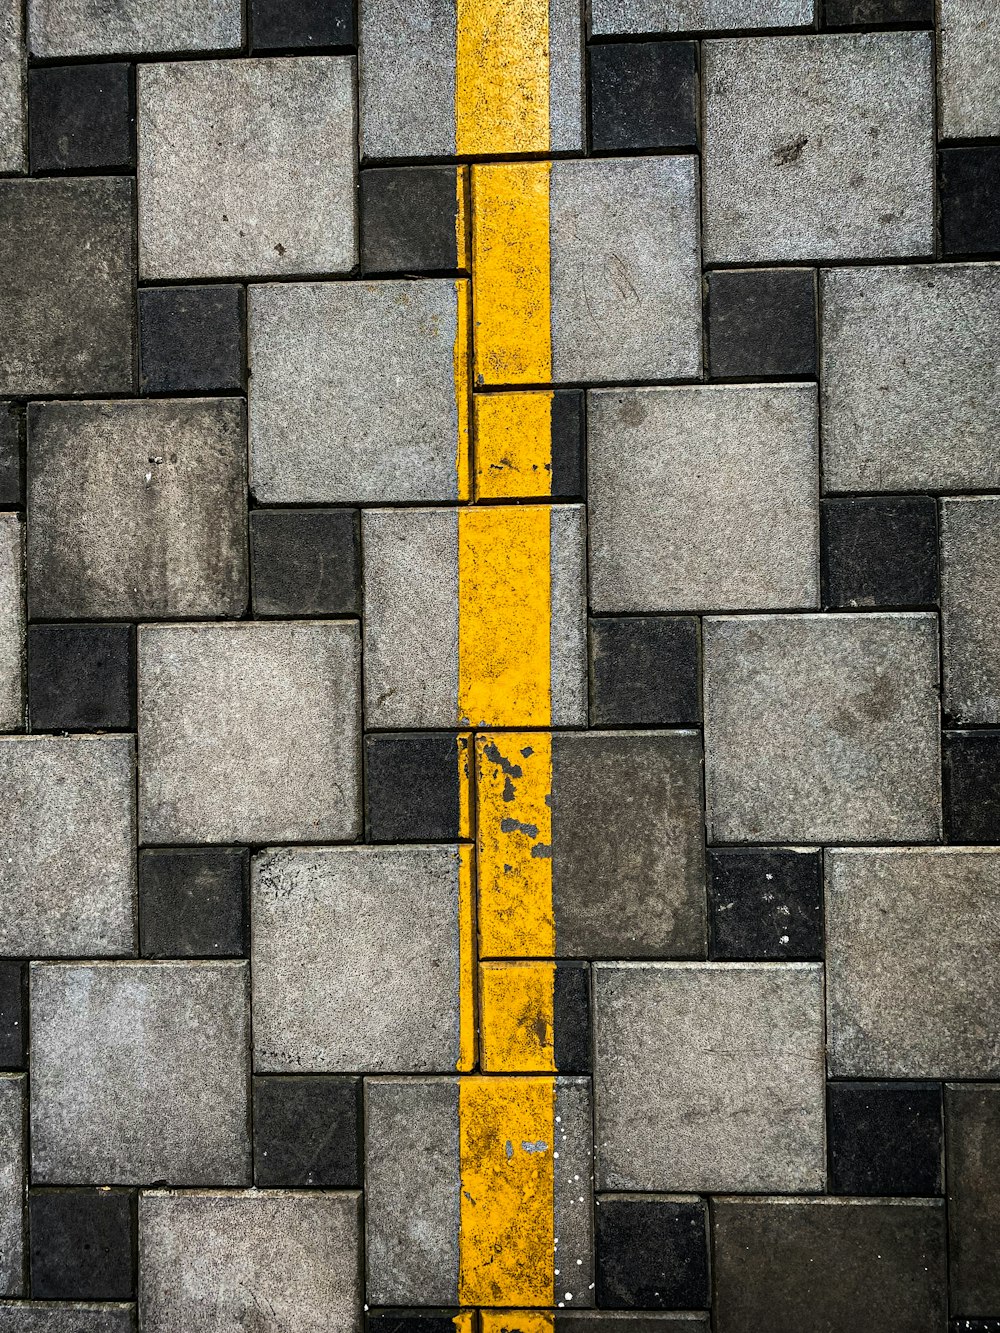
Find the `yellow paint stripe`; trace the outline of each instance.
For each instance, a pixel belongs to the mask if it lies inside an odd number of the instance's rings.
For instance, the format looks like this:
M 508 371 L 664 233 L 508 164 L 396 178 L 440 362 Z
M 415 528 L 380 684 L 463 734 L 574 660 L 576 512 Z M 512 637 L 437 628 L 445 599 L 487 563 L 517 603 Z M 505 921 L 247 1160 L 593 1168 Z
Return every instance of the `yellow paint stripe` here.
M 457 414 L 456 467 L 458 501 L 464 501 L 470 499 L 470 428 L 471 406 L 470 371 L 469 366 L 471 330 L 471 296 L 469 280 L 460 280 L 455 283 L 457 306 L 456 335 L 454 349 L 454 386 Z
M 476 1062 L 476 993 L 475 894 L 473 860 L 473 848 L 467 845 L 459 847 L 459 1056 L 455 1068 L 462 1073 L 473 1070 Z
M 552 1077 L 516 1078 L 473 1076 L 459 1080 L 459 1122 L 461 1186 L 460 1223 L 459 1304 L 481 1306 L 552 1306 L 554 1295 L 554 1128 L 555 1082 Z
M 549 0 L 457 0 L 455 111 L 457 155 L 494 156 L 507 153 L 548 152 L 550 145 L 550 77 Z
M 474 1311 L 469 1310 L 460 1312 L 451 1319 L 457 1333 L 474 1333 L 475 1317 Z
M 470 250 L 468 204 L 470 171 L 468 166 L 458 166 L 456 172 L 456 265 L 459 270 L 468 270 L 470 266 Z
M 552 379 L 549 195 L 551 163 L 545 162 L 476 164 L 472 172 L 472 265 L 476 304 L 474 347 L 476 383 L 493 385 L 544 384 Z
M 459 789 L 458 837 L 461 842 L 473 839 L 473 800 L 472 796 L 474 755 L 471 733 L 458 733 L 457 738 L 457 754 Z
M 481 1068 L 486 1073 L 532 1073 L 555 1072 L 554 1037 L 554 1004 L 555 964 L 540 962 L 482 963 L 480 970 L 480 1022 Z
M 552 410 L 554 395 L 552 391 L 479 394 L 474 397 L 474 452 L 477 499 L 507 499 L 545 497 L 552 494 Z
M 537 1311 L 483 1311 L 481 1317 L 481 1333 L 554 1333 L 554 1314 Z

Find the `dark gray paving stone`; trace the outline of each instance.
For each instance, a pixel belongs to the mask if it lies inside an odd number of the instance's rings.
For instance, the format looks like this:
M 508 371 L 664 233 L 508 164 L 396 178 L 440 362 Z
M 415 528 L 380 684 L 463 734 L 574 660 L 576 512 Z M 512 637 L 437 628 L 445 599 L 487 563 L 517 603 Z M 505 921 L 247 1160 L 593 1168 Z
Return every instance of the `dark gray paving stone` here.
M 131 1301 L 135 1296 L 135 1268 L 133 1256 L 135 1241 L 135 1194 L 130 1191 L 98 1189 L 44 1190 L 29 1191 L 30 1261 L 31 1294 L 36 1299 Z
M 139 924 L 140 954 L 150 958 L 243 957 L 249 948 L 248 896 L 249 884 L 249 850 L 242 848 L 169 849 L 143 849 L 138 860 Z
M 903 608 L 936 606 L 939 598 L 938 573 L 938 522 L 936 501 L 930 497 L 892 497 L 824 498 L 820 503 L 823 607 L 837 608 Z
M 20 1074 L 0 1074 L 0 1296 L 20 1296 L 25 1294 L 25 1204 L 27 1088 L 27 1076 Z
M 868 1196 L 933 1196 L 942 1193 L 943 1144 L 941 1084 L 936 1083 L 880 1082 L 836 1082 L 828 1083 L 827 1128 L 830 1162 L 829 1190 L 832 1194 Z
M 0 961 L 0 1070 L 19 1070 L 26 1067 L 28 1021 L 26 980 L 23 964 L 13 961 Z
M 707 303 L 710 375 L 714 378 L 751 378 L 815 376 L 817 372 L 816 323 L 816 278 L 813 269 L 781 269 L 719 270 L 707 274 Z
M 1000 1240 L 1000 1086 L 949 1084 L 945 1090 L 946 1157 L 951 1293 L 952 1310 L 956 1312 L 983 1312 L 1000 1309 L 1000 1269 L 995 1262 Z
M 246 348 L 244 289 L 238 285 L 214 284 L 206 286 L 146 288 L 139 291 L 140 387 L 145 394 L 171 393 L 180 391 L 208 393 L 243 390 L 245 380 Z
M 832 28 L 877 26 L 909 23 L 929 25 L 934 24 L 934 0 L 823 0 L 825 27 Z
M 994 255 L 1000 252 L 1000 144 L 988 144 L 962 148 L 943 148 L 940 153 L 940 174 L 939 187 L 943 251 L 946 256 L 958 255 L 979 256 Z
M 591 147 L 594 151 L 627 152 L 650 149 L 695 148 L 698 140 L 698 80 L 695 42 L 666 42 L 592 44 L 588 51 L 590 126 Z
M 1000 46 L 1000 13 L 993 5 L 971 4 L 967 0 L 939 0 L 938 86 L 942 136 L 948 138 L 994 137 L 1000 134 Z
M 943 794 L 946 840 L 951 843 L 972 844 L 1000 844 L 1000 730 L 945 731 L 942 736 Z
M 135 117 L 132 67 L 126 63 L 86 64 L 32 68 L 28 76 L 28 113 L 30 169 L 33 174 L 94 169 L 135 170 Z
M 136 672 L 135 631 L 130 624 L 59 624 L 33 624 L 27 629 L 29 721 L 33 731 L 80 731 L 135 730 Z
M 288 1075 L 255 1077 L 253 1086 L 254 1180 L 256 1187 L 281 1188 L 354 1189 L 362 1185 L 361 1152 L 363 1134 L 360 1078 Z
M 135 1306 L 127 1304 L 68 1303 L 62 1302 L 0 1302 L 0 1333 L 135 1333 L 136 1325 Z
M 454 167 L 429 165 L 372 169 L 360 172 L 360 203 L 361 266 L 366 273 L 408 273 L 454 271 L 459 267 L 458 227 L 465 224 L 459 210 L 459 192 L 466 189 L 465 177 Z
M 604 1194 L 595 1199 L 596 1301 L 601 1309 L 685 1310 L 703 1308 L 710 1304 L 709 1279 L 708 1210 L 704 1200 L 672 1196 Z
M 758 848 L 708 849 L 708 888 L 710 933 L 709 956 L 716 961 L 754 960 L 821 959 L 823 952 L 822 879 L 821 853 L 817 850 L 797 848 Z
M 29 45 L 33 55 L 40 57 L 91 55 L 165 53 L 236 48 L 242 43 L 241 0 L 217 0 L 208 6 L 201 0 L 144 0 L 140 6 L 131 0 L 78 0 L 70 5 L 61 0 L 28 0 Z
M 255 616 L 283 616 L 350 615 L 359 613 L 361 597 L 361 558 L 359 512 L 339 509 L 257 509 L 250 512 L 250 531 L 253 607 Z
M 571 1312 L 560 1310 L 554 1316 L 554 1333 L 707 1333 L 710 1328 L 710 1316 L 708 1312 L 688 1312 L 680 1313 L 613 1311 L 596 1310 Z
M 559 962 L 555 966 L 553 985 L 553 1057 L 557 1072 L 567 1074 L 586 1074 L 592 1072 L 591 1039 L 592 1030 L 589 973 L 589 966 L 584 963 Z
M 308 50 L 318 47 L 333 47 L 352 46 L 356 39 L 353 0 L 251 0 L 249 7 L 250 40 L 252 52 L 272 50 Z
M 590 619 L 590 722 L 595 727 L 632 726 L 667 726 L 696 727 L 700 722 L 699 621 L 693 617 L 631 616 L 627 617 L 594 617 Z
M 462 810 L 468 802 L 469 782 L 468 742 L 451 732 L 423 733 L 370 734 L 366 739 L 366 793 L 368 838 L 374 842 L 456 842 L 462 835 Z
M 14 403 L 1 403 L 0 408 L 0 504 L 16 506 L 23 504 L 23 462 L 24 416 L 22 409 Z

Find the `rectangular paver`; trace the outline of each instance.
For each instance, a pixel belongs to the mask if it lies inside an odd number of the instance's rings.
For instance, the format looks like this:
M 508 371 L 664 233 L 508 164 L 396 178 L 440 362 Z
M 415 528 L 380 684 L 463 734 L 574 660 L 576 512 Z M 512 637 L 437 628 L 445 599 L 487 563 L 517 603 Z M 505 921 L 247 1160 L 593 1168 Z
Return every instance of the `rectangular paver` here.
M 23 725 L 24 712 L 25 634 L 25 609 L 23 580 L 24 538 L 22 525 L 16 514 L 0 513 L 0 730 L 16 730 Z
M 2 1074 L 0 1078 L 0 1294 L 7 1296 L 25 1295 L 25 1190 L 24 1185 L 26 1148 L 25 1135 L 27 1116 L 27 1079 L 25 1075 Z M 4 1325 L 0 1313 L 0 1329 Z
M 945 711 L 955 724 L 1000 724 L 1000 500 L 991 497 L 945 499 L 941 505 L 941 590 Z
M 213 0 L 208 5 L 199 0 L 125 0 L 30 0 L 27 7 L 31 53 L 39 57 L 74 57 L 87 55 L 130 54 L 237 48 L 243 38 L 240 0 Z
M 26 168 L 26 131 L 24 102 L 26 83 L 24 35 L 23 26 L 23 7 L 18 0 L 4 0 L 0 7 L 0 170 L 7 172 L 20 172 Z
M 813 22 L 815 0 L 591 0 L 591 30 L 596 35 L 640 34 L 666 32 L 725 30 L 765 27 L 807 27 Z

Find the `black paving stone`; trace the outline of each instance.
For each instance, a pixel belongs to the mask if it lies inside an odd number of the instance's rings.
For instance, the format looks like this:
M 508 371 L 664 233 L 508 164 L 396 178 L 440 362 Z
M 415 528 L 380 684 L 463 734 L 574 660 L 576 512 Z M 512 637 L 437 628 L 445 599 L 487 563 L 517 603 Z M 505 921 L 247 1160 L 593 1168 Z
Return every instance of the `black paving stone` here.
M 77 731 L 130 730 L 135 728 L 136 653 L 134 628 L 127 624 L 33 624 L 27 629 L 29 722 L 33 731 Z
M 250 513 L 250 530 L 253 610 L 256 616 L 351 615 L 360 611 L 361 583 L 361 561 L 358 511 L 333 509 L 294 510 L 258 509 Z
M 599 617 L 590 619 L 591 725 L 602 727 L 627 725 L 691 727 L 700 724 L 698 620 L 688 617 L 646 616 L 638 617 Z
M 709 371 L 713 378 L 749 378 L 816 375 L 816 310 L 815 275 L 811 269 L 761 269 L 751 270 L 716 271 L 708 274 Z
M 944 732 L 943 737 L 943 794 L 946 840 L 952 843 L 965 844 L 1000 844 L 1000 730 Z
M 289 49 L 307 50 L 315 47 L 352 46 L 356 43 L 354 9 L 354 0 L 250 0 L 251 43 L 253 52 Z
M 708 849 L 710 955 L 715 961 L 744 960 L 819 959 L 823 956 L 822 887 L 821 857 L 818 850 L 803 851 L 787 848 Z
M 934 24 L 934 0 L 825 0 L 825 23 L 828 28 L 859 26 L 890 25 L 909 23 L 922 24 Z
M 366 1318 L 368 1333 L 456 1333 L 455 1316 L 458 1312 L 440 1313 L 401 1313 L 393 1311 L 387 1312 L 369 1313 Z
M 827 498 L 821 501 L 822 603 L 827 608 L 934 607 L 938 604 L 938 527 L 936 503 L 932 497 L 873 497 Z
M 24 420 L 23 413 L 17 405 L 10 403 L 0 403 L 0 505 L 20 505 L 23 501 L 23 450 Z
M 551 449 L 552 459 L 551 492 L 554 498 L 564 499 L 585 498 L 585 418 L 584 393 L 576 391 L 556 391 L 553 397 L 551 419 Z
M 242 848 L 202 848 L 194 849 L 146 849 L 139 854 L 139 920 L 141 953 L 146 958 L 218 957 L 244 957 L 248 949 L 248 915 L 247 908 L 249 852 Z
M 135 168 L 135 116 L 132 67 L 126 63 L 115 62 L 33 68 L 28 73 L 29 160 L 32 173 L 96 169 L 127 170 Z
M 254 1078 L 254 1176 L 257 1187 L 347 1189 L 361 1186 L 361 1079 L 332 1076 L 260 1076 Z
M 833 1194 L 864 1196 L 935 1196 L 942 1191 L 942 1096 L 940 1084 L 907 1082 L 873 1083 L 831 1082 L 828 1086 L 828 1140 L 830 1164 L 829 1190 Z
M 554 1037 L 554 1057 L 557 1072 L 569 1074 L 585 1074 L 591 1071 L 590 1035 L 589 966 L 583 963 L 558 963 L 555 969 L 553 1003 Z
M 20 962 L 5 960 L 0 962 L 0 1070 L 20 1070 L 26 1067 L 26 1046 L 28 1011 L 26 1001 L 24 970 Z
M 458 264 L 457 217 L 458 213 L 457 168 L 448 166 L 414 166 L 367 169 L 360 173 L 360 221 L 362 269 L 368 273 L 454 271 Z
M 596 44 L 589 48 L 591 147 L 598 152 L 625 152 L 648 149 L 696 148 L 698 133 L 698 84 L 696 43 L 684 41 Z
M 139 292 L 141 367 L 141 390 L 149 395 L 179 392 L 212 393 L 243 390 L 245 377 L 245 328 L 243 288 L 232 283 L 201 286 L 146 288 Z
M 135 1231 L 135 1197 L 131 1191 L 83 1188 L 33 1191 L 29 1194 L 31 1295 L 33 1299 L 94 1300 L 128 1301 L 134 1298 L 133 1240 Z
M 942 149 L 940 153 L 940 201 L 943 251 L 947 255 L 989 255 L 1000 253 L 1000 143 L 968 147 Z
M 706 1211 L 703 1203 L 630 1196 L 599 1196 L 595 1212 L 596 1305 L 603 1309 L 704 1309 L 708 1304 L 708 1256 Z
M 372 842 L 419 841 L 453 841 L 459 837 L 461 785 L 458 748 L 454 733 L 373 734 L 366 738 L 366 787 L 368 835 Z

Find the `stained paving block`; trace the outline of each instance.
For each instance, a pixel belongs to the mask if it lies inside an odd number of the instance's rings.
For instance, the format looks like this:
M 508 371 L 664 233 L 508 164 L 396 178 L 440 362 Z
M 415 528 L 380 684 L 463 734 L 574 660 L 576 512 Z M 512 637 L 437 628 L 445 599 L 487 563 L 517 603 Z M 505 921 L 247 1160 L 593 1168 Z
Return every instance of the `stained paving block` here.
M 1000 418 L 1000 396 L 992 388 L 992 368 L 1000 351 L 1000 331 L 993 316 L 1000 294 L 1000 265 L 897 266 L 826 270 L 821 274 L 823 471 L 826 490 L 849 491 L 984 489 L 1000 487 L 1000 466 L 994 446 Z
M 591 706 L 590 717 L 592 726 L 697 726 L 700 722 L 699 624 L 695 618 L 632 616 L 628 617 L 592 617 L 589 623 Z
M 1000 844 L 1000 730 L 945 731 L 942 736 L 943 794 L 946 841 L 953 843 L 978 844 Z
M 70 5 L 64 0 L 28 0 L 29 49 L 34 56 L 44 58 L 87 55 L 167 53 L 236 48 L 242 44 L 241 0 L 218 0 L 207 6 L 199 0 L 146 0 L 139 6 L 128 0 L 78 0 Z
M 942 244 L 944 255 L 988 255 L 1000 252 L 1000 145 L 989 144 L 975 147 L 942 149 L 940 156 L 940 185 Z
M 20 1302 L 0 1302 L 0 1333 L 136 1333 L 135 1305 L 118 1303 Z
M 651 149 L 696 148 L 698 135 L 698 81 L 695 42 L 664 42 L 594 44 L 588 51 L 591 147 L 596 151 L 623 152 Z
M 912 23 L 930 25 L 934 24 L 934 0 L 823 0 L 823 17 L 826 28 L 861 27 L 872 24 L 876 26 Z
M 251 875 L 251 902 L 255 1071 L 276 1073 L 397 1072 L 445 1072 L 466 1066 L 464 970 L 471 959 L 471 879 L 468 855 L 453 847 L 358 847 L 275 850 L 254 858 Z
M 941 1085 L 934 1083 L 872 1083 L 829 1082 L 828 1086 L 828 1138 L 830 1157 L 830 1192 L 842 1195 L 903 1196 L 931 1196 L 941 1194 L 943 1159 Z
M 0 820 L 8 831 L 0 874 L 5 911 L 0 919 L 0 953 L 17 956 L 102 956 L 134 953 L 133 903 L 135 888 L 134 740 L 129 735 L 97 738 L 8 737 L 0 741 Z
M 826 933 L 829 1072 L 836 1077 L 931 1079 L 997 1077 L 1000 1066 L 1000 1004 L 998 997 L 998 851 L 967 848 L 907 848 L 903 849 L 836 849 L 826 853 Z
M 25 1075 L 0 1075 L 0 1292 L 5 1296 L 17 1296 L 25 1294 L 25 1225 L 24 1220 L 25 1132 L 27 1113 L 27 1079 Z
M 135 118 L 132 68 L 124 62 L 35 67 L 28 74 L 28 116 L 30 167 L 33 174 L 94 169 L 135 170 Z
M 217 1333 L 242 1333 L 251 1328 L 279 1328 L 301 1333 L 358 1333 L 361 1327 L 360 1195 L 356 1193 L 299 1193 L 276 1191 L 265 1193 L 145 1193 L 140 1197 L 139 1310 L 142 1327 L 160 1333 L 186 1333 L 205 1326 Z
M 30 1276 L 32 1297 L 39 1299 L 131 1301 L 135 1296 L 135 1266 L 133 1256 L 135 1240 L 135 1197 L 131 1191 L 92 1189 L 31 1190 L 28 1197 L 30 1225 Z
M 814 15 L 814 0 L 592 0 L 591 22 L 593 35 L 638 34 L 683 31 L 703 31 L 765 27 L 802 27 L 811 25 Z
M 581 963 L 513 960 L 480 964 L 478 1000 L 480 1069 L 485 1073 L 533 1073 L 538 1072 L 589 1073 L 591 1037 L 588 965 Z
M 938 571 L 938 521 L 936 501 L 930 497 L 890 497 L 825 498 L 820 503 L 822 555 L 823 606 L 837 608 L 901 608 L 937 606 L 939 596 Z
M 470 812 L 471 759 L 469 737 L 447 732 L 429 733 L 402 733 L 369 735 L 365 742 L 367 825 L 369 839 L 374 842 L 453 842 L 471 837 Z
M 917 613 L 842 614 L 706 618 L 703 625 L 707 804 L 709 841 L 806 843 L 931 841 L 941 837 L 937 621 L 934 615 Z
M 597 1188 L 609 1190 L 795 1192 L 820 1191 L 825 1184 L 823 1002 L 822 967 L 803 963 L 651 964 L 596 963 L 594 967 L 596 1150 Z
M 24 413 L 18 404 L 3 402 L 0 406 L 0 505 L 20 506 L 23 502 L 23 465 Z
M 709 1282 L 708 1211 L 704 1200 L 670 1196 L 630 1195 L 602 1195 L 595 1200 L 596 1298 L 600 1309 L 699 1309 L 710 1305 Z
M 468 267 L 466 202 L 468 169 L 449 166 L 422 165 L 365 170 L 360 174 L 359 186 L 361 264 L 365 273 L 407 273 L 449 271 Z
M 957 723 L 997 724 L 1000 720 L 1000 593 L 1000 500 L 987 497 L 944 499 L 941 505 L 941 590 L 945 713 Z
M 583 1310 L 575 1312 L 557 1311 L 554 1317 L 554 1328 L 559 1333 L 596 1333 L 601 1330 L 605 1333 L 707 1333 L 710 1328 L 710 1316 L 708 1312 L 686 1312 L 682 1313 Z
M 242 404 L 236 399 L 199 399 L 184 401 L 41 403 L 30 406 L 28 425 L 28 603 L 32 619 L 126 619 L 241 615 L 247 602 L 245 423 Z
M 139 735 L 143 758 L 139 787 L 140 840 L 145 843 L 250 843 L 352 839 L 360 830 L 360 647 L 358 627 L 352 622 L 253 622 L 241 624 L 142 627 L 139 633 Z
M 816 276 L 811 269 L 718 270 L 707 274 L 707 307 L 710 375 L 714 378 L 747 378 L 813 376 L 817 375 L 816 321 Z
M 945 1088 L 945 1111 L 950 1275 L 953 1312 L 1000 1310 L 1000 1275 L 995 1260 L 1000 1233 L 1000 1088 L 985 1085 L 951 1084 Z
M 144 279 L 259 276 L 341 272 L 352 269 L 357 257 L 355 198 L 356 176 L 354 62 L 350 57 L 303 56 L 294 60 L 265 58 L 149 64 L 140 67 L 137 86 L 139 133 L 139 268 Z
M 23 581 L 23 530 L 18 515 L 4 512 L 0 517 L 0 730 L 20 729 L 24 723 L 25 612 Z
M 809 385 L 734 385 L 597 391 L 588 395 L 589 566 L 591 606 L 600 612 L 651 612 L 724 609 L 816 607 L 818 599 L 817 429 L 815 389 Z
M 59 624 L 32 624 L 28 631 L 28 688 L 30 725 L 33 731 L 77 731 L 134 730 L 135 724 L 136 661 L 134 628 L 127 624 Z
M 254 616 L 356 615 L 360 608 L 361 555 L 358 514 L 348 510 L 258 509 L 250 512 L 250 535 Z
M 23 19 L 23 7 L 19 0 L 5 0 L 0 7 L 0 172 L 19 172 L 25 170 L 24 115 L 25 57 Z
M 997 52 L 1000 39 L 1000 14 L 993 5 L 960 0 L 941 0 L 937 71 L 942 135 L 947 138 L 994 137 L 1000 135 L 1000 63 Z
M 255 1077 L 253 1086 L 254 1180 L 257 1187 L 284 1188 L 353 1189 L 361 1186 L 361 1079 L 320 1076 Z
M 244 293 L 241 286 L 214 283 L 206 286 L 145 288 L 139 291 L 140 387 L 147 394 L 182 392 L 210 393 L 243 390 L 246 356 Z
M 757 961 L 823 958 L 822 872 L 821 855 L 817 849 L 789 848 L 708 849 L 708 888 L 710 933 L 709 956 L 716 961 L 748 960 Z
M 5 960 L 0 963 L 0 1070 L 19 1070 L 26 1067 L 27 1034 L 27 997 L 23 964 L 19 962 Z
M 138 908 L 140 951 L 145 958 L 242 957 L 248 953 L 248 914 L 249 852 L 244 848 L 216 848 L 194 849 L 143 849 L 138 860 Z
M 147 1184 L 238 1186 L 249 1184 L 251 1167 L 248 1132 L 249 1038 L 248 966 L 244 963 L 32 963 L 30 978 L 32 1048 L 31 1071 L 31 1177 L 35 1184 Z
M 539 391 L 529 390 L 474 395 L 473 403 L 476 499 L 535 498 L 549 496 L 568 499 L 585 497 L 585 393 L 578 390 Z
M 133 183 L 128 179 L 98 178 L 68 180 L 0 181 L 0 300 L 6 313 L 0 332 L 0 395 L 64 394 L 69 395 L 129 393 L 133 391 L 134 313 Z
M 764 38 L 706 42 L 703 51 L 703 81 L 706 94 L 704 130 L 704 248 L 708 262 L 765 262 L 930 255 L 934 241 L 933 37 L 925 32 L 878 33 Z
M 945 1327 L 947 1314 L 944 1208 L 939 1201 L 764 1199 L 724 1199 L 713 1204 L 715 1328 L 721 1333 L 752 1333 L 764 1327 L 776 1333 L 820 1333 L 828 1329 L 852 1329 L 859 1333 L 879 1333 L 888 1328 L 910 1333 Z
M 355 39 L 354 0 L 251 0 L 249 8 L 251 48 L 254 52 L 279 49 L 306 50 L 316 47 L 337 47 L 354 45 Z
M 252 489 L 259 502 L 340 503 L 455 500 L 468 485 L 457 460 L 468 429 L 464 359 L 467 282 L 442 280 L 283 284 L 250 288 L 249 329 L 251 370 L 250 431 Z

